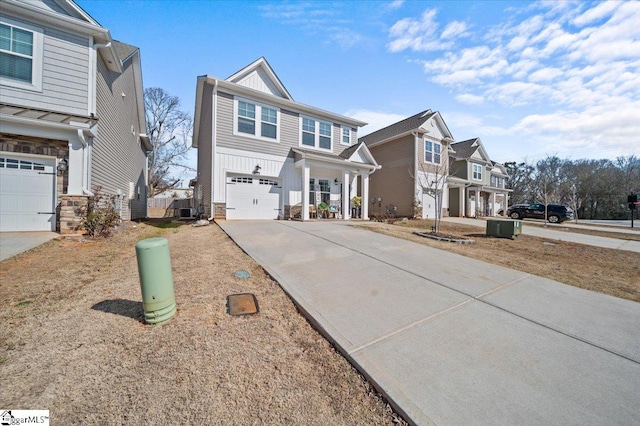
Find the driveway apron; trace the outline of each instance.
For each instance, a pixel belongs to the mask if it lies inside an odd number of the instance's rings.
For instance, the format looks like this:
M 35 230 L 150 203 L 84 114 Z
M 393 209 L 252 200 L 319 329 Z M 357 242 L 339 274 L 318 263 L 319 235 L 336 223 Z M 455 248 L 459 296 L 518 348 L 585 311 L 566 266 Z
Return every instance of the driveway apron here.
M 223 222 L 219 224 L 242 249 L 260 263 L 281 285 L 308 317 L 364 375 L 370 379 L 400 413 L 415 424 L 640 424 L 640 407 L 636 400 L 640 394 L 640 304 L 576 288 L 550 280 L 335 222 L 249 221 Z

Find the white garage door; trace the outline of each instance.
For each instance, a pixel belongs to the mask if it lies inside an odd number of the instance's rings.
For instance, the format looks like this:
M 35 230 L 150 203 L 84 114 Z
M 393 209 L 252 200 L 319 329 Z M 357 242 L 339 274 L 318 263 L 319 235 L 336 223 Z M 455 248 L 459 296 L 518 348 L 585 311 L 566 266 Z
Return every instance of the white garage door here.
M 56 231 L 55 200 L 55 186 L 56 182 L 55 165 L 55 160 L 25 158 L 13 155 L 9 156 L 0 154 L 0 231 L 6 232 L 13 231 Z
M 423 195 L 423 199 L 422 203 L 423 209 L 423 218 L 428 219 L 436 219 L 436 200 L 434 196 L 429 194 L 425 192 Z
M 239 219 L 277 219 L 280 209 L 280 198 L 282 190 L 280 183 L 276 180 L 271 178 L 264 178 L 253 176 L 239 176 L 231 175 L 227 177 L 227 189 L 226 216 L 228 220 Z

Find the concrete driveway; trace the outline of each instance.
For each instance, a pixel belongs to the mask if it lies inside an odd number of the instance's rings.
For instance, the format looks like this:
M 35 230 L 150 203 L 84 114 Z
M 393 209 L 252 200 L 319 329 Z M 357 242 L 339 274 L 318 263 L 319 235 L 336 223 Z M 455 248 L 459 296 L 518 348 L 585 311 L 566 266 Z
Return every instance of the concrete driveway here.
M 59 234 L 52 232 L 2 232 L 0 235 L 0 262 L 18 254 L 36 247 L 54 238 L 60 237 Z
M 464 424 L 622 424 L 640 424 L 640 304 L 583 290 L 531 275 L 334 222 L 251 221 L 221 222 L 220 226 L 280 283 L 309 318 L 363 374 L 376 384 L 398 411 L 415 424 L 459 425 Z

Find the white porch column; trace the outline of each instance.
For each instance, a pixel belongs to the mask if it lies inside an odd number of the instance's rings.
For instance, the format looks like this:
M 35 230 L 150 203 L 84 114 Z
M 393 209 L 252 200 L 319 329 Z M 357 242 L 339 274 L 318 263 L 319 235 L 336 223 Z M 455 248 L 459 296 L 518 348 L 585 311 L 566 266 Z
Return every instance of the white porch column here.
M 358 196 L 358 175 L 356 174 L 354 174 L 352 178 L 350 183 L 351 189 L 350 198 L 352 198 Z
M 302 208 L 301 217 L 303 221 L 309 220 L 309 202 L 310 182 L 310 166 L 306 165 L 303 166 L 302 181 L 303 179 L 302 186 Z
M 492 192 L 491 197 L 491 216 L 496 216 L 496 194 L 495 192 Z
M 460 188 L 459 195 L 460 209 L 459 216 L 461 217 L 465 217 L 467 216 L 466 207 L 466 201 L 467 195 L 466 197 L 467 188 L 464 186 Z
M 362 190 L 361 211 L 363 220 L 369 220 L 368 212 L 369 198 L 369 174 L 368 173 L 361 175 L 362 181 Z
M 350 199 L 349 182 L 350 175 L 349 171 L 345 170 L 343 172 L 342 201 L 342 216 L 343 220 L 347 220 L 351 218 L 350 213 L 351 213 L 349 207 L 350 203 Z

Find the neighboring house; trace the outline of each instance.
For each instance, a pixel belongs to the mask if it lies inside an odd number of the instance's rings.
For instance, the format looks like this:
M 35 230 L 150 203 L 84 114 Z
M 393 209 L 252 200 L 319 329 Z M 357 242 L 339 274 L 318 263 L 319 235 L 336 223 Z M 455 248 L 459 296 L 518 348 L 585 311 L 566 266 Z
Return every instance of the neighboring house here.
M 146 134 L 139 48 L 112 40 L 110 33 L 71 0 L 2 0 L 0 17 L 0 231 L 58 231 L 62 233 L 77 232 L 80 228 L 79 209 L 85 206 L 94 186 L 102 186 L 104 194 L 117 196 L 117 206 L 124 220 L 146 216 L 147 151 L 151 148 Z
M 314 206 L 324 202 L 332 207 L 338 217 L 350 219 L 350 199 L 358 194 L 359 181 L 361 185 L 360 195 L 367 201 L 369 177 L 379 166 L 365 145 L 357 143 L 357 129 L 367 123 L 296 102 L 264 58 L 260 58 L 225 80 L 201 75 L 197 80 L 193 146 L 198 149 L 198 170 L 194 185 L 194 199 L 207 216 L 230 219 L 253 219 L 300 218 L 305 221 L 314 215 Z M 363 208 L 363 217 L 367 217 L 367 210 Z
M 358 139 L 365 143 L 382 168 L 371 180 L 370 185 L 371 200 L 377 200 L 372 203 L 373 214 L 384 214 L 388 210 L 398 216 L 430 218 L 440 217 L 446 213 L 448 192 L 446 179 L 448 170 L 448 150 L 453 138 L 439 112 L 426 110 Z
M 508 203 L 508 195 L 511 190 L 506 189 L 506 180 L 508 176 L 506 169 L 502 164 L 491 161 L 480 139 L 476 138 L 451 144 L 450 160 L 449 195 L 449 216 L 460 217 L 496 216 L 501 209 L 506 210 Z
M 159 199 L 175 198 L 176 199 L 184 199 L 191 198 L 193 194 L 193 190 L 190 188 L 170 188 L 153 196 L 152 198 Z

